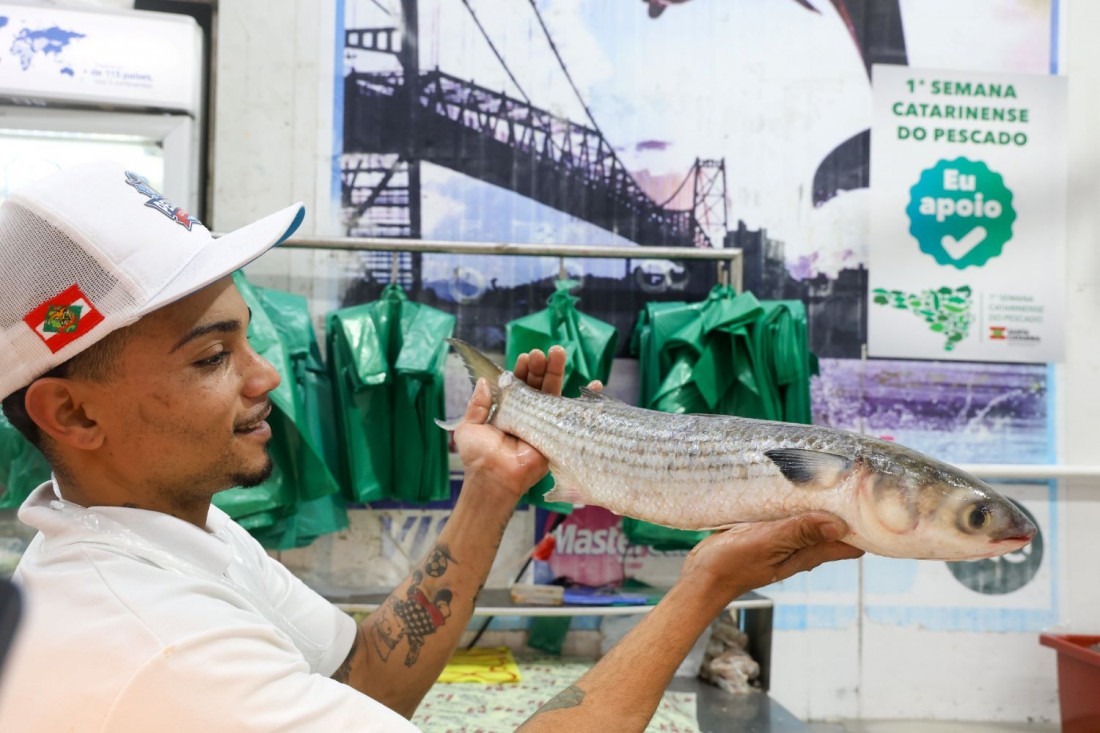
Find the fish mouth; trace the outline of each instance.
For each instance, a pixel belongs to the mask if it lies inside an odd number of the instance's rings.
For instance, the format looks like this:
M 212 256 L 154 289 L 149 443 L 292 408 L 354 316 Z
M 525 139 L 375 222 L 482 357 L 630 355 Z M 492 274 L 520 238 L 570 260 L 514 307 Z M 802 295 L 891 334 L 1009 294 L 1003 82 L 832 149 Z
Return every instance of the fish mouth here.
M 1019 549 L 1025 546 L 1031 542 L 1037 534 L 1037 530 L 1033 529 L 1030 531 L 1026 531 L 1021 532 L 1017 530 L 1015 533 L 991 538 L 991 545 L 995 548 L 998 553 L 1004 553 Z
M 1007 554 L 1024 548 L 1035 538 L 1037 531 L 1017 531 L 1012 534 L 1008 534 L 1001 536 L 991 537 L 985 551 L 979 555 L 975 555 L 971 559 L 991 558 Z
M 1034 536 L 1023 535 L 1022 536 L 1010 537 L 994 540 L 991 544 L 994 549 L 994 554 L 1003 554 L 1021 549 L 1029 544 Z
M 1038 533 L 1038 527 L 1027 516 L 1019 516 L 1006 527 L 991 535 L 992 543 L 999 546 L 1014 545 L 1023 546 L 1030 542 Z

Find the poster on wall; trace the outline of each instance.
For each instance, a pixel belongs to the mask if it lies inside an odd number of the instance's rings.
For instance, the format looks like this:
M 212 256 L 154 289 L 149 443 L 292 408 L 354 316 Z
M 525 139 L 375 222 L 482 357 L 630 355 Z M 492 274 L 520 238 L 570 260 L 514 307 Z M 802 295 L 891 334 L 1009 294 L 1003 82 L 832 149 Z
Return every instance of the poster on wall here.
M 872 356 L 1005 362 L 1051 362 L 1063 359 L 1066 165 L 1066 81 L 1064 77 L 874 66 L 873 73 L 873 132 L 871 140 L 871 194 L 868 327 L 868 349 Z

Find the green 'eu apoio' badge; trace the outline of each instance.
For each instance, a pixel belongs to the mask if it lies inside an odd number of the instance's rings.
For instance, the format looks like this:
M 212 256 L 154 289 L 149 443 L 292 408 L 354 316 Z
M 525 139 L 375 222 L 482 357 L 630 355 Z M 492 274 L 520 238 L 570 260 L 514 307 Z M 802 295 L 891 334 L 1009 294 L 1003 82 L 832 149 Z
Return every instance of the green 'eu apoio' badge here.
M 953 266 L 961 270 L 967 267 L 984 265 L 992 258 L 1000 255 L 1003 247 L 1012 237 L 1012 225 L 1017 217 L 1012 205 L 1013 194 L 1006 186 L 1001 175 L 982 162 L 960 157 L 950 161 L 941 160 L 934 166 L 923 171 L 918 182 L 911 188 L 911 198 L 906 211 L 910 220 L 910 232 L 917 240 L 922 251 L 932 256 L 939 264 Z

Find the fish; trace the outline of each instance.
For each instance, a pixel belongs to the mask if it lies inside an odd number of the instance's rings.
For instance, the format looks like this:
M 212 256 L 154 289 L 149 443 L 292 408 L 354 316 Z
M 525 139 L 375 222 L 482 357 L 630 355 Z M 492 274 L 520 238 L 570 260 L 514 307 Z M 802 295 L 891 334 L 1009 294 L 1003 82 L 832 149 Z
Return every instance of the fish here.
M 850 531 L 841 541 L 871 553 L 888 557 L 955 561 L 995 557 L 1023 548 L 1037 534 L 1037 527 L 1019 507 L 975 476 L 896 443 L 834 428 L 720 415 L 665 413 L 632 406 L 594 390 L 583 390 L 580 397 L 570 399 L 533 389 L 461 339 L 447 339 L 464 362 L 473 383 L 485 378 L 493 398 L 488 423 L 533 445 L 547 460 L 555 482 L 545 500 L 603 507 L 612 512 L 666 527 L 689 530 L 720 530 L 745 522 L 776 520 L 809 511 L 827 511 L 845 520 Z

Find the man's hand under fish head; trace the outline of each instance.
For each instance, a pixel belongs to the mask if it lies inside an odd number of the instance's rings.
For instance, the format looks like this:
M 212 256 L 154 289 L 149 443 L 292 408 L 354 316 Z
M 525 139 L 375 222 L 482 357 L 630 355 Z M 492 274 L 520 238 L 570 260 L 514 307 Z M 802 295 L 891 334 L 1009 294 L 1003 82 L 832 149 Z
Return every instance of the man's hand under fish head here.
M 799 572 L 809 570 L 829 561 L 859 558 L 864 552 L 838 540 L 848 533 L 848 525 L 841 519 L 826 512 L 808 512 L 780 520 L 743 523 L 724 531 L 715 533 L 698 544 L 688 555 L 683 566 L 682 578 L 709 584 L 732 600 L 743 593 L 787 578 Z
M 482 378 L 476 385 L 462 420 L 455 430 L 454 437 L 467 477 L 477 476 L 478 480 L 502 492 L 502 498 L 516 501 L 550 470 L 545 457 L 527 443 L 488 424 L 493 403 L 489 385 Z M 515 378 L 531 387 L 553 395 L 560 395 L 565 378 L 566 350 L 555 344 L 545 353 L 538 349 L 518 356 L 513 372 Z M 595 381 L 589 385 L 589 389 L 602 390 L 602 383 Z

